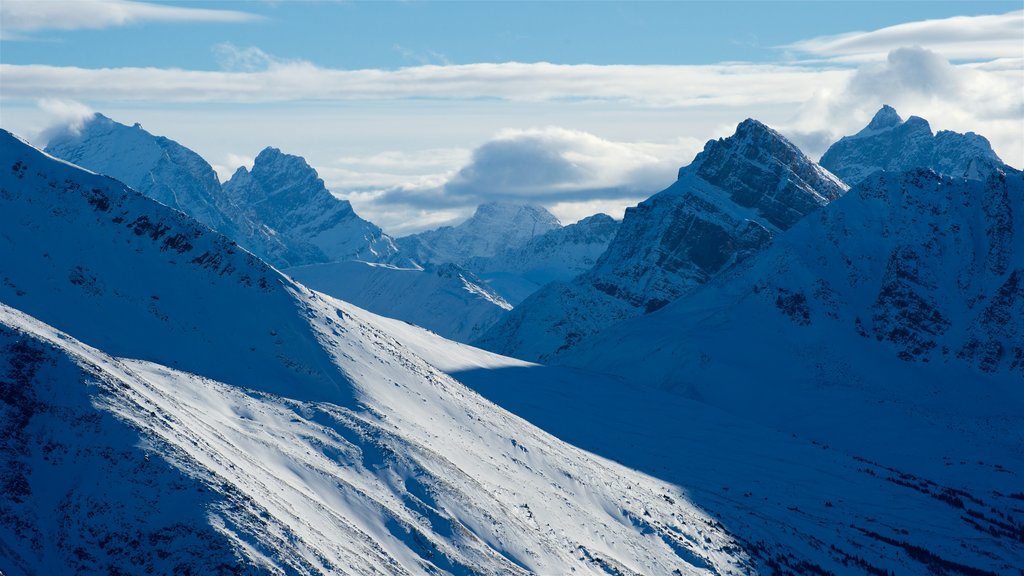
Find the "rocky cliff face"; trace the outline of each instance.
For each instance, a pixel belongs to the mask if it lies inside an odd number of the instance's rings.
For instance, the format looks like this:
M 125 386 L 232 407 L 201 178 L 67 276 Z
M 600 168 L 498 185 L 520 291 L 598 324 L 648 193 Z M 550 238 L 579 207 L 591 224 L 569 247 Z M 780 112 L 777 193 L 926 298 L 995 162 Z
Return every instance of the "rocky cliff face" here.
M 989 374 L 998 381 L 1019 382 L 1024 375 L 1024 330 L 1019 320 L 1024 309 L 1024 174 L 1006 167 L 985 180 L 951 179 L 924 168 L 901 173 L 879 172 L 867 178 L 840 201 L 806 218 L 759 256 L 705 288 L 669 306 L 663 314 L 635 320 L 600 337 L 603 343 L 572 361 L 606 363 L 601 357 L 624 345 L 623 339 L 636 339 L 635 347 L 651 347 L 664 356 L 650 373 L 653 382 L 677 379 L 676 368 L 682 358 L 702 353 L 720 359 L 732 353 L 737 366 L 741 357 L 760 358 L 771 352 L 747 351 L 761 335 L 775 333 L 788 342 L 823 341 L 822 353 L 775 369 L 779 381 L 815 366 L 823 370 L 819 379 L 822 384 L 856 374 L 857 381 L 887 381 L 886 371 L 857 361 L 856 355 L 865 353 L 912 365 L 947 366 L 955 373 Z M 701 346 L 687 352 L 693 338 L 707 338 L 709 342 L 728 342 L 732 352 Z M 707 382 L 726 378 L 710 367 Z M 644 339 L 644 334 L 662 334 L 655 343 Z
M 831 146 L 821 158 L 821 164 L 851 185 L 858 183 L 875 171 L 882 170 L 899 172 L 916 168 L 930 168 L 943 175 L 983 180 L 1003 165 L 986 138 L 972 132 L 962 134 L 950 131 L 943 131 L 933 134 L 928 122 L 915 115 L 904 121 L 892 107 L 885 105 L 878 111 L 868 126 L 854 135 L 845 137 Z
M 779 231 L 789 228 L 798 219 L 845 193 L 846 187 L 838 179 L 807 158 L 780 134 L 755 120 L 745 120 L 731 137 L 709 142 L 691 165 L 681 169 L 676 184 L 627 211 L 615 238 L 593 268 L 566 285 L 549 288 L 562 293 L 555 299 L 539 292 L 523 302 L 477 342 L 484 347 L 497 352 L 546 362 L 586 337 L 608 327 L 609 323 L 658 309 L 730 267 L 761 251 Z M 544 309 L 551 301 L 574 303 L 616 302 L 600 309 L 558 311 Z M 527 345 L 533 350 L 529 355 L 516 343 L 541 338 Z M 523 338 L 521 332 L 528 329 L 531 339 Z M 569 318 L 587 318 L 582 324 Z M 610 298 L 596 296 L 594 290 Z
M 376 226 L 356 215 L 349 202 L 335 198 L 326 188 L 314 169 L 300 157 L 282 153 L 279 149 L 267 147 L 256 157 L 251 172 L 242 166 L 223 187 L 226 198 L 246 214 L 252 221 L 260 223 L 286 238 L 287 243 L 299 247 L 295 250 L 303 256 L 294 265 L 307 263 L 358 259 L 370 261 L 381 261 L 392 257 L 397 251 L 393 241 Z

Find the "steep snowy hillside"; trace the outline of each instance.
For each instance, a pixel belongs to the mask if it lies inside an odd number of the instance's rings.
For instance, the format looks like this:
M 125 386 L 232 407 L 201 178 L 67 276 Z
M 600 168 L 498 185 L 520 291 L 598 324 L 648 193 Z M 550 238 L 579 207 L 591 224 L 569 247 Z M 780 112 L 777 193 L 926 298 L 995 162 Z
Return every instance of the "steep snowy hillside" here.
M 1024 325 L 1024 176 L 1020 172 L 996 173 L 986 181 L 952 180 L 922 169 L 903 173 L 876 173 L 837 202 L 801 222 L 749 265 L 647 317 L 635 319 L 607 331 L 564 360 L 572 364 L 610 371 L 698 398 L 736 414 L 864 452 L 894 453 L 890 461 L 911 463 L 924 453 L 938 459 L 950 447 L 936 437 L 950 431 L 971 437 L 977 460 L 992 464 L 989 454 L 1009 454 L 1020 461 L 1024 444 Z M 890 436 L 889 428 L 906 429 Z
M 619 222 L 604 214 L 596 214 L 564 227 L 554 229 L 533 238 L 521 246 L 508 248 L 491 257 L 472 258 L 466 265 L 515 305 L 544 285 L 556 281 L 567 281 L 593 267 L 616 234 Z
M 779 231 L 790 228 L 798 219 L 843 194 L 847 188 L 827 171 L 811 161 L 777 132 L 752 119 L 741 123 L 732 137 L 709 142 L 690 165 L 681 169 L 676 184 L 627 211 L 618 233 L 593 269 L 566 284 L 553 284 L 533 294 L 476 342 L 482 347 L 496 352 L 530 360 L 550 361 L 585 337 L 597 333 L 620 320 L 654 311 L 763 249 Z
M 287 243 L 307 247 L 302 260 L 289 262 L 292 265 L 358 259 L 369 261 L 381 261 L 392 257 L 397 250 L 391 238 L 382 232 L 380 228 L 356 215 L 348 201 L 337 199 L 328 191 L 314 169 L 301 157 L 282 153 L 279 149 L 267 147 L 258 155 L 251 171 L 242 166 L 222 188 L 227 199 L 244 211 L 250 220 L 264 224 L 285 238 Z
M 93 174 L 44 154 L 3 130 L 0 139 L 0 300 L 116 355 L 152 360 L 231 383 L 246 382 L 251 388 L 264 381 L 269 389 L 288 381 L 287 389 L 310 398 L 328 398 L 349 387 L 335 372 L 323 368 L 331 364 L 327 353 L 314 347 L 315 339 L 305 320 L 296 316 L 295 286 L 257 258 L 209 228 L 130 189 L 109 177 Z
M 473 257 L 491 257 L 506 249 L 520 247 L 534 237 L 561 227 L 559 221 L 543 207 L 531 205 L 519 205 L 499 203 L 487 203 L 479 206 L 473 216 L 457 226 L 447 226 L 397 239 L 403 256 L 421 264 L 428 263 L 454 263 L 462 265 Z
M 681 489 L 567 445 L 469 391 L 394 338 L 365 312 L 293 283 L 215 233 L 116 182 L 53 159 L 3 131 L 0 135 L 0 303 L 0 399 L 4 490 L 0 494 L 0 570 L 9 575 L 94 572 L 366 574 L 742 574 L 752 566 L 743 546 L 719 523 L 691 503 Z
M 215 229 L 269 262 L 279 265 L 302 260 L 305 250 L 300 246 L 288 246 L 271 230 L 249 219 L 223 195 L 220 183 L 212 167 L 196 153 L 168 138 L 152 135 L 137 124 L 131 127 L 116 122 L 97 113 L 78 130 L 64 129 L 50 139 L 46 151 L 55 156 L 98 173 L 110 176 L 128 184 L 132 188 Z
M 943 130 L 934 135 L 927 121 L 915 115 L 904 121 L 891 106 L 884 105 L 867 126 L 855 135 L 845 137 L 832 145 L 822 157 L 820 163 L 850 185 L 858 183 L 877 170 L 904 171 L 916 168 L 930 168 L 943 175 L 983 180 L 1003 165 L 986 138 L 972 132 L 964 134 Z
M 472 341 L 513 307 L 472 273 L 454 264 L 428 265 L 424 268 L 398 268 L 389 265 L 350 261 L 310 265 L 286 269 L 285 273 L 307 286 L 381 315 L 410 322 L 429 329 L 446 338 L 462 342 Z

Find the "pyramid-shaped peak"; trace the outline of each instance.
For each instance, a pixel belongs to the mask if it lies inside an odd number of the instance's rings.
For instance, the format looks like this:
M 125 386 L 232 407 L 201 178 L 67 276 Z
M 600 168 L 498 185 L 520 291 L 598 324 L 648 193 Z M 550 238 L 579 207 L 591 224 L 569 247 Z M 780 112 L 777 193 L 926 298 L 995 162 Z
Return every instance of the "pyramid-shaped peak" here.
M 250 172 L 256 177 L 266 177 L 272 174 L 278 176 L 288 173 L 293 177 L 301 176 L 305 178 L 320 179 L 316 171 L 302 156 L 285 153 L 274 147 L 265 147 L 257 156 L 254 161 L 253 167 Z
M 881 130 L 893 127 L 903 123 L 902 119 L 894 108 L 885 103 L 876 113 L 867 127 L 869 130 Z
M 737 124 L 736 134 L 756 133 L 773 132 L 773 130 L 763 123 L 753 118 L 748 118 Z

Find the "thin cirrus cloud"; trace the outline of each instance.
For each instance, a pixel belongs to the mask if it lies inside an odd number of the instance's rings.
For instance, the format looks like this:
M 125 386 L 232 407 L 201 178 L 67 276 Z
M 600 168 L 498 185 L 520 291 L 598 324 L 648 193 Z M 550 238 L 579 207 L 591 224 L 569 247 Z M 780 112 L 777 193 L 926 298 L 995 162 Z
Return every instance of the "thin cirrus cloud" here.
M 240 11 L 173 6 L 125 0 L 5 0 L 0 6 L 0 37 L 7 39 L 16 39 L 22 34 L 45 30 L 100 29 L 147 22 L 243 22 L 261 20 L 262 16 Z
M 822 86 L 839 86 L 851 71 L 787 65 L 724 64 L 720 65 L 567 65 L 547 63 L 483 63 L 445 66 L 427 65 L 392 70 L 376 69 L 348 70 L 324 68 L 302 61 L 282 61 L 255 50 L 221 49 L 218 58 L 222 65 L 236 70 L 214 71 L 128 67 L 99 69 L 42 65 L 0 65 L 5 80 L 2 99 L 66 98 L 110 102 L 203 103 L 208 102 L 255 103 L 301 101 L 389 100 L 416 98 L 468 100 L 493 99 L 527 102 L 560 101 L 617 101 L 641 106 L 664 107 L 712 105 L 741 106 L 757 103 L 800 103 Z
M 999 15 L 963 16 L 906 23 L 864 32 L 854 32 L 808 39 L 779 47 L 785 50 L 835 62 L 848 62 L 853 63 L 883 60 L 892 51 L 901 47 L 918 46 L 932 50 L 953 61 L 1011 58 L 1019 59 L 1024 57 L 1024 9 Z

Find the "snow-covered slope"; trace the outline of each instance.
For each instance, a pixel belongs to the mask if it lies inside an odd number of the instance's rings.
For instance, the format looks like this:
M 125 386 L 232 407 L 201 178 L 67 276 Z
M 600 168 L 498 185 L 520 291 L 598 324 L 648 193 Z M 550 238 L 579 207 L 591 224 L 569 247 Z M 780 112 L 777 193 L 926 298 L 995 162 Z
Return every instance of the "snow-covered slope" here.
M 231 203 L 243 210 L 250 220 L 264 224 L 286 239 L 286 243 L 304 247 L 302 260 L 290 261 L 291 265 L 358 259 L 369 261 L 383 261 L 393 256 L 397 250 L 391 238 L 382 232 L 380 228 L 356 215 L 349 202 L 334 197 L 326 188 L 314 169 L 300 157 L 283 153 L 275 148 L 267 147 L 256 157 L 252 170 L 240 167 L 223 187 L 224 194 Z
M 561 227 L 560 221 L 541 206 L 498 203 L 487 203 L 479 206 L 473 216 L 457 226 L 447 226 L 397 239 L 403 256 L 421 264 L 428 263 L 454 263 L 462 265 L 473 257 L 491 257 L 506 249 L 520 247 L 534 237 Z
M 993 150 L 987 139 L 972 132 L 964 134 L 943 130 L 934 135 L 927 121 L 917 116 L 912 116 L 904 122 L 892 106 L 884 105 L 867 126 L 855 135 L 845 137 L 832 145 L 821 158 L 820 164 L 851 185 L 858 183 L 877 170 L 904 171 L 916 168 L 930 168 L 943 175 L 983 180 L 1002 167 L 1003 163 Z
M 653 311 L 713 278 L 716 274 L 762 250 L 780 230 L 789 229 L 798 219 L 843 194 L 847 188 L 827 171 L 811 161 L 781 135 L 757 121 L 748 119 L 740 124 L 732 137 L 709 142 L 691 164 L 681 169 L 677 183 L 627 211 L 617 234 L 594 268 L 568 283 L 553 284 L 534 293 L 476 342 L 492 351 L 531 360 L 550 361 L 585 337 L 597 333 L 620 320 Z
M 245 382 L 251 387 L 273 389 L 285 381 L 294 394 L 325 399 L 348 385 L 325 367 L 331 363 L 326 352 L 316 349 L 314 336 L 304 319 L 296 316 L 295 285 L 248 252 L 180 212 L 163 206 L 109 177 L 93 174 L 44 154 L 5 131 L 0 133 L 0 188 L 0 300 L 7 303 L 112 354 L 152 360 L 231 383 Z
M 0 570 L 9 575 L 114 571 L 360 574 L 740 574 L 748 571 L 749 559 L 741 544 L 674 486 L 567 445 L 474 394 L 394 338 L 368 313 L 295 284 L 214 232 L 116 182 L 51 158 L 5 132 L 0 133 L 0 271 L 0 351 L 2 425 L 5 492 L 0 492 Z M 455 345 L 439 339 L 434 354 Z
M 605 214 L 596 214 L 564 227 L 553 229 L 531 239 L 522 246 L 506 248 L 494 256 L 473 258 L 466 265 L 515 305 L 544 285 L 556 281 L 567 281 L 593 267 L 614 237 L 620 223 Z
M 195 152 L 166 137 L 152 135 L 137 124 L 130 128 L 97 113 L 78 130 L 66 129 L 57 133 L 50 139 L 46 151 L 55 156 L 98 173 L 110 176 L 128 184 L 132 188 L 166 205 L 179 210 L 222 233 L 267 261 L 277 265 L 284 265 L 292 261 L 302 261 L 309 251 L 302 246 L 290 246 L 263 224 L 249 219 L 244 212 L 228 200 L 222 192 L 220 183 L 212 167 Z
M 463 342 L 471 341 L 496 322 L 512 306 L 472 273 L 454 264 L 428 265 L 423 268 L 404 268 L 358 261 L 348 261 L 304 266 L 286 269 L 285 273 L 307 286 L 381 315 L 410 322 L 429 329 L 446 338 Z

